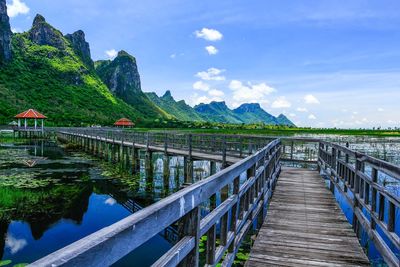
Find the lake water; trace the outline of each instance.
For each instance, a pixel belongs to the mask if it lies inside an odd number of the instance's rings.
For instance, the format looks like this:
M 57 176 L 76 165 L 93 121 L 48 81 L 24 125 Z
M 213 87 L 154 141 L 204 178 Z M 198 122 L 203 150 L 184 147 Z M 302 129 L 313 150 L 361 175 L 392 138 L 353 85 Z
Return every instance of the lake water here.
M 155 167 L 153 183 L 149 183 L 146 179 L 142 160 L 140 176 L 115 173 L 115 168 L 85 154 L 74 151 L 67 151 L 54 142 L 34 141 L 29 143 L 13 144 L 1 144 L 0 149 L 0 260 L 12 260 L 10 266 L 21 263 L 30 263 L 52 252 L 86 236 L 104 227 L 112 224 L 178 190 L 183 182 L 183 164 L 180 158 L 174 157 L 170 158 L 170 168 L 169 191 L 165 190 L 162 172 L 162 159 L 160 155 L 154 154 L 153 161 Z M 137 266 L 147 266 L 151 264 L 171 247 L 174 241 L 174 232 L 170 228 L 171 232 L 165 232 L 158 235 L 120 261 L 114 266 L 132 266 L 132 262 Z M 199 179 L 209 175 L 209 163 L 200 161 L 195 164 L 195 178 Z
M 12 260 L 10 266 L 21 263 L 30 263 L 121 219 L 144 207 L 148 206 L 179 189 L 183 182 L 183 163 L 181 158 L 175 157 L 170 158 L 170 175 L 165 188 L 162 170 L 163 161 L 161 154 L 154 154 L 153 161 L 155 169 L 152 181 L 146 180 L 142 159 L 140 175 L 122 174 L 116 171 L 115 167 L 80 152 L 67 150 L 52 141 L 35 141 L 24 143 L 4 143 L 0 145 L 0 260 Z M 170 228 L 156 236 L 115 264 L 115 266 L 149 266 L 172 246 L 176 237 L 174 229 Z M 340 142 L 351 141 L 354 147 L 370 154 L 396 163 L 400 162 L 400 146 L 396 139 L 379 139 L 371 144 L 364 138 L 348 140 L 349 137 L 333 137 Z M 195 165 L 195 178 L 199 180 L 210 175 L 209 161 L 197 161 Z M 371 259 L 379 261 L 379 254 L 370 243 L 368 252 Z M 338 200 L 347 217 L 352 218 L 342 198 Z M 207 214 L 207 204 L 202 210 L 203 215 Z M 399 188 L 399 184 L 390 184 L 394 188 Z M 333 138 L 331 135 L 323 138 Z

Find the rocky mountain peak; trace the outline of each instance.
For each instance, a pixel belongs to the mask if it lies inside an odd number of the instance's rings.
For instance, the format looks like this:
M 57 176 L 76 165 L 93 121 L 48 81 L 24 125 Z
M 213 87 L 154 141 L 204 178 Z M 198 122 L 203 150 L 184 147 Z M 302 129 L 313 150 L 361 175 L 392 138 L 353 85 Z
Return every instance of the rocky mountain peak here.
M 72 46 L 75 51 L 81 58 L 86 65 L 91 68 L 94 68 L 94 64 L 92 59 L 91 58 L 90 48 L 89 44 L 85 39 L 85 34 L 82 30 L 78 30 L 72 34 L 67 34 L 65 37 L 70 41 Z
M 138 70 L 135 58 L 127 52 L 123 50 L 119 52 L 117 57 L 112 61 L 103 61 L 100 63 L 96 64 L 96 71 L 103 81 L 109 88 L 112 92 L 118 96 L 123 97 L 128 93 L 142 93 L 141 88 L 140 76 Z
M 262 109 L 259 103 L 244 103 L 234 110 L 236 112 L 244 113 L 247 112 L 251 112 L 258 111 Z
M 34 27 L 46 22 L 45 18 L 42 15 L 38 14 L 37 14 L 34 19 L 33 21 L 33 25 L 32 26 Z
M 279 114 L 281 115 L 277 116 L 277 122 L 281 125 L 291 126 L 295 126 L 296 125 L 283 114 Z
M 174 100 L 174 98 L 173 98 L 170 90 L 167 90 L 162 97 L 163 99 L 168 100 Z
M 11 60 L 12 56 L 11 45 L 11 40 L 12 32 L 10 27 L 9 18 L 7 14 L 7 10 L 6 1 L 4 0 L 0 0 L 0 64 L 7 61 Z
M 55 47 L 59 49 L 64 50 L 65 48 L 65 44 L 62 33 L 48 24 L 43 16 L 38 13 L 34 19 L 32 27 L 29 33 L 29 39 L 33 42 L 39 45 L 47 45 Z

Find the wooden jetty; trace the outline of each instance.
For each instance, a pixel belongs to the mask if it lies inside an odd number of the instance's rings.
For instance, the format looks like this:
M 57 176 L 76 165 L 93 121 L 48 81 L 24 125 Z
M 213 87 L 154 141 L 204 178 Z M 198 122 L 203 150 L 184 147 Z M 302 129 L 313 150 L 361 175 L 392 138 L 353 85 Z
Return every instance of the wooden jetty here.
M 400 180 L 400 167 L 355 151 L 341 145 L 314 139 L 278 139 L 256 136 L 165 133 L 144 133 L 98 129 L 67 128 L 52 130 L 63 140 L 77 145 L 87 152 L 106 160 L 128 165 L 137 171 L 139 149 L 146 152 L 146 170 L 152 170 L 151 156 L 153 152 L 162 153 L 167 167 L 170 156 L 183 156 L 185 165 L 185 188 L 141 210 L 114 224 L 104 228 L 29 265 L 31 266 L 110 266 L 167 228 L 175 228 L 178 239 L 171 249 L 158 259 L 152 266 L 199 266 L 200 258 L 199 247 L 200 237 L 207 236 L 204 259 L 206 266 L 231 266 L 246 235 L 255 227 L 260 229 L 246 266 L 368 266 L 369 262 L 360 245 L 359 238 L 363 233 L 372 242 L 388 266 L 400 266 L 398 252 L 400 248 L 399 229 L 397 219 L 400 207 L 400 198 L 382 184 L 382 179 Z M 196 183 L 193 179 L 193 163 L 197 160 L 210 160 L 211 176 Z M 349 204 L 352 219 L 348 221 L 335 201 L 336 193 Z M 285 160 L 300 167 L 313 163 L 314 170 L 281 168 Z M 203 218 L 200 212 L 201 204 L 211 203 L 209 213 Z M 221 171 L 215 172 L 215 162 L 221 163 Z M 221 201 L 216 203 L 217 195 Z
M 304 169 L 284 169 L 280 176 L 271 202 L 268 209 L 268 215 L 260 230 L 252 249 L 249 260 L 246 262 L 246 266 L 348 266 L 370 266 L 369 260 L 364 253 L 352 228 L 332 195 L 326 187 L 318 172 Z

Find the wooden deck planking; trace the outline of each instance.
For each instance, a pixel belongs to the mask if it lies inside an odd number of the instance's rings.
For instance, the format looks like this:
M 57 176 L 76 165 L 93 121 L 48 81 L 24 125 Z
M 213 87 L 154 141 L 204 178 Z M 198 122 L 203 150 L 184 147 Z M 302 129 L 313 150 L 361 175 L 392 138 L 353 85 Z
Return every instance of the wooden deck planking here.
M 316 171 L 301 169 L 283 169 L 278 181 L 272 200 L 269 206 L 266 219 L 260 230 L 250 254 L 250 257 L 245 266 L 370 266 L 369 260 L 363 251 L 354 232 L 330 191 L 326 187 L 322 178 Z

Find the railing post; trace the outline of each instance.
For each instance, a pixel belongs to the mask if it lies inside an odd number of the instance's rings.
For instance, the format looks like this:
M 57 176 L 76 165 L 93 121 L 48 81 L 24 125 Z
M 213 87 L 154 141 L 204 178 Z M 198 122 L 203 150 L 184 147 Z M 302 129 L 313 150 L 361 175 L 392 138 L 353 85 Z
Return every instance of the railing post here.
M 362 166 L 360 158 L 360 156 L 357 152 L 355 155 L 356 160 L 355 167 L 355 185 L 354 189 L 353 206 L 353 228 L 356 233 L 357 237 L 359 236 L 359 223 L 358 218 L 356 214 L 356 210 L 357 210 L 360 204 L 358 203 L 358 199 L 355 195 L 359 194 L 360 182 L 360 178 L 358 172 L 361 171 Z
M 294 141 L 291 141 L 291 151 L 290 149 L 291 153 L 290 151 L 291 155 L 290 153 L 290 159 L 293 160 L 294 148 Z
M 336 150 L 336 149 L 332 147 L 332 156 L 331 169 L 330 174 L 331 172 L 330 179 L 330 190 L 333 194 L 335 191 L 335 187 L 334 180 L 336 180 L 336 176 L 335 176 L 334 172 L 336 172 L 337 157 Z
M 164 135 L 164 152 L 166 155 L 168 148 L 168 135 L 166 132 Z
M 242 157 L 243 151 L 243 138 L 241 135 L 239 138 L 239 157 Z
M 321 154 L 321 148 L 322 144 L 320 141 L 318 144 L 318 151 L 317 166 L 317 170 L 320 174 L 322 161 Z
M 193 249 L 181 262 L 178 266 L 185 267 L 199 266 L 199 243 L 200 235 L 199 237 L 200 227 L 200 211 L 199 207 L 195 207 L 195 208 L 183 217 L 178 223 L 178 230 L 180 238 L 182 238 L 186 236 L 190 236 L 195 237 L 195 245 Z
M 223 139 L 223 146 L 222 150 L 223 148 L 222 155 L 222 168 L 226 168 L 227 166 L 226 157 L 227 149 L 226 136 L 224 136 Z
M 193 169 L 192 150 L 192 134 L 188 134 L 187 137 L 188 152 L 188 156 L 186 157 L 184 157 L 184 161 L 185 177 L 185 182 L 186 184 L 193 183 Z

